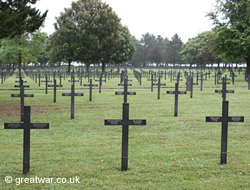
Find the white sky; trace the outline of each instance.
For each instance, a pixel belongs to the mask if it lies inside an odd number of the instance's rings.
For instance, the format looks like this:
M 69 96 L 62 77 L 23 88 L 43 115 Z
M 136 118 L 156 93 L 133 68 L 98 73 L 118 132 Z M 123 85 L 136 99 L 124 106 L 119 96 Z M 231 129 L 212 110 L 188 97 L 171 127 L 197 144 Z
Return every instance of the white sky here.
M 188 39 L 194 37 L 199 33 L 210 30 L 212 27 L 212 23 L 206 15 L 209 11 L 213 10 L 216 0 L 101 0 L 109 4 L 121 19 L 122 24 L 128 26 L 129 29 L 132 35 L 139 39 L 140 39 L 142 35 L 148 32 L 155 35 L 160 35 L 165 38 L 166 37 L 170 38 L 176 33 L 180 36 L 183 42 L 187 42 Z M 71 5 L 72 0 L 39 0 L 35 6 L 43 12 L 47 9 L 49 10 L 45 23 L 45 28 L 42 30 L 49 34 L 53 33 L 54 29 L 53 23 L 55 23 L 55 17 L 57 17 L 64 11 L 64 7 L 69 8 Z

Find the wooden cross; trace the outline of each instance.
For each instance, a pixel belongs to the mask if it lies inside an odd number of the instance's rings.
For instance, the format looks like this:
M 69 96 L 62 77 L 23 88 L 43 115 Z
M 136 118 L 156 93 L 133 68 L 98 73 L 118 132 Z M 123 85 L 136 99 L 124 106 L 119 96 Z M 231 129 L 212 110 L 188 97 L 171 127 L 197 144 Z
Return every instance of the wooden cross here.
M 193 96 L 193 85 L 196 85 L 198 83 L 193 83 L 193 78 L 190 74 L 188 77 L 187 75 L 186 89 L 186 91 L 190 91 L 190 98 L 194 97 Z
M 72 83 L 71 88 L 71 93 L 62 93 L 62 96 L 71 96 L 71 119 L 74 119 L 74 110 L 75 96 L 84 96 L 84 94 L 82 93 L 75 93 L 75 87 Z
M 228 129 L 228 122 L 244 122 L 244 117 L 242 116 L 228 116 L 229 108 L 229 102 L 227 101 L 223 101 L 222 112 L 222 117 L 218 116 L 212 116 L 206 117 L 206 122 L 222 122 L 222 127 L 221 144 L 221 164 L 226 164 L 227 162 L 227 147 Z
M 180 72 L 178 72 L 177 77 L 177 79 L 173 79 L 175 82 L 176 80 L 178 84 L 180 80 L 181 81 L 182 81 L 181 77 Z
M 25 86 L 23 85 L 23 81 L 21 78 L 20 83 L 20 94 L 11 94 L 11 97 L 20 97 L 20 107 L 21 117 L 21 121 L 24 121 L 24 98 L 27 97 L 34 97 L 34 94 L 24 94 L 24 88 Z
M 215 93 L 222 93 L 223 102 L 224 101 L 226 101 L 226 93 L 234 93 L 234 90 L 227 90 L 226 88 L 227 82 L 226 81 L 226 77 L 222 77 L 224 78 L 221 80 L 223 80 L 222 85 L 222 90 L 215 90 Z
M 156 80 L 157 82 L 157 79 L 154 79 L 153 74 L 151 74 L 151 79 L 146 80 L 149 81 L 151 81 L 151 92 L 153 92 L 153 85 Z
M 79 82 L 79 80 L 75 80 L 75 77 L 74 70 L 71 74 L 71 80 L 68 80 L 68 82 L 71 82 L 75 87 L 75 82 Z
M 94 80 L 97 82 L 99 82 L 99 93 L 101 93 L 102 82 L 106 82 L 106 80 L 102 80 L 103 73 L 101 73 L 99 80 Z
M 41 81 L 41 82 L 45 82 L 45 92 L 47 95 L 48 91 L 48 83 L 53 81 L 48 80 L 48 77 L 46 73 L 45 77 L 45 81 Z
M 30 129 L 49 129 L 49 123 L 31 123 L 30 120 L 31 111 L 30 110 L 30 106 L 25 106 L 24 109 L 24 123 L 4 123 L 4 129 L 23 129 L 24 131 L 23 135 L 24 133 L 23 140 L 24 138 L 23 149 L 23 174 L 27 174 L 29 172 L 30 164 Z
M 116 95 L 124 95 L 123 112 L 123 116 L 122 120 L 116 119 L 106 119 L 104 123 L 106 125 L 122 125 L 122 151 L 121 166 L 121 170 L 123 171 L 127 171 L 128 165 L 128 145 L 129 129 L 129 125 L 146 125 L 146 120 L 136 119 L 130 120 L 129 117 L 129 105 L 127 102 L 127 95 L 135 95 L 135 92 L 127 92 L 127 88 L 128 86 L 127 81 L 127 77 L 125 77 L 124 84 L 124 92 L 122 93 L 117 93 L 116 91 Z
M 127 103 L 127 95 L 136 95 L 136 92 L 128 92 L 128 86 L 132 86 L 132 84 L 128 84 L 128 80 L 129 81 L 126 75 L 124 78 L 124 84 L 117 84 L 120 86 L 124 86 L 124 91 L 122 92 L 115 92 L 116 95 L 124 95 L 124 103 Z
M 175 94 L 175 103 L 174 112 L 174 116 L 177 117 L 178 115 L 178 95 L 181 94 L 186 94 L 186 91 L 178 91 L 179 85 L 179 83 L 176 83 L 175 86 L 175 91 L 167 91 L 167 94 Z
M 58 87 L 62 87 L 62 85 L 57 85 L 56 83 L 56 79 L 54 79 L 54 85 L 48 85 L 48 87 L 54 87 L 54 101 L 53 99 L 54 103 L 56 103 L 56 88 Z
M 163 83 L 160 83 L 160 78 L 161 80 L 160 76 L 158 79 L 158 83 L 153 83 L 153 85 L 157 85 L 158 87 L 158 95 L 157 96 L 159 100 L 160 98 L 160 86 L 164 86 L 167 84 Z
M 92 87 L 96 87 L 99 85 L 95 84 L 92 84 L 92 80 L 91 78 L 89 82 L 91 83 L 87 84 L 84 84 L 84 86 L 89 86 L 89 101 L 92 101 Z

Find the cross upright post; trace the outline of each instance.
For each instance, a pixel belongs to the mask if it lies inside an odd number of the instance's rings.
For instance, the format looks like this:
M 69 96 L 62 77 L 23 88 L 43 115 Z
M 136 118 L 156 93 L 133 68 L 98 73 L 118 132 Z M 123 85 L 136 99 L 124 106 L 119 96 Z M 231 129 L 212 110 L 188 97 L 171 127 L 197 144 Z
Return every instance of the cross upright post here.
M 157 98 L 160 99 L 160 86 L 165 86 L 166 84 L 165 83 L 161 83 L 160 81 L 161 79 L 159 75 L 158 82 L 159 83 L 153 83 L 153 85 L 157 85 L 158 89 Z
M 158 80 L 156 78 L 155 80 L 152 73 L 151 75 L 151 79 L 146 80 L 149 81 L 151 81 L 151 92 L 153 92 L 153 90 L 154 82 Z
M 178 95 L 181 94 L 186 94 L 186 91 L 178 91 L 179 85 L 179 83 L 176 83 L 175 86 L 175 91 L 167 91 L 167 94 L 175 94 L 175 101 L 174 112 L 174 116 L 177 117 L 178 115 Z
M 41 82 L 45 82 L 45 93 L 48 94 L 48 83 L 53 81 L 48 80 L 48 77 L 46 73 L 45 77 L 45 81 L 41 81 Z
M 102 72 L 100 75 L 100 76 L 99 80 L 94 80 L 97 82 L 99 82 L 99 93 L 101 93 L 102 82 L 106 82 L 106 80 L 102 80 L 103 74 Z
M 227 162 L 227 148 L 228 130 L 228 122 L 244 122 L 244 117 L 242 116 L 228 116 L 229 110 L 229 102 L 227 101 L 223 101 L 222 110 L 222 117 L 218 116 L 212 116 L 206 117 L 206 122 L 222 122 L 222 126 L 221 143 L 221 159 L 220 163 L 222 164 L 226 164 Z
M 79 80 L 75 80 L 75 77 L 74 70 L 71 74 L 71 80 L 67 81 L 70 82 L 75 86 L 75 82 L 79 82 Z
M 20 77 L 20 94 L 11 94 L 11 97 L 20 97 L 20 107 L 21 117 L 21 121 L 24 121 L 24 98 L 27 97 L 34 97 L 34 94 L 25 94 L 24 91 L 24 87 L 28 87 L 23 85 L 23 81 Z
M 137 93 L 133 92 L 129 92 L 127 91 L 128 85 L 127 77 L 125 75 L 124 80 L 124 92 L 116 92 L 116 95 L 124 95 L 124 98 L 122 120 L 116 119 L 106 119 L 104 122 L 105 125 L 122 125 L 122 147 L 121 166 L 121 170 L 123 171 L 127 171 L 128 167 L 128 147 L 129 129 L 129 125 L 146 125 L 146 120 L 137 119 L 131 120 L 129 118 L 129 105 L 127 102 L 127 95 L 134 95 Z
M 72 83 L 71 88 L 71 93 L 62 93 L 62 96 L 70 96 L 71 98 L 71 119 L 74 119 L 74 110 L 75 96 L 84 96 L 84 94 L 82 93 L 75 93 L 75 87 Z
M 90 83 L 88 84 L 84 84 L 84 86 L 89 86 L 89 101 L 92 101 L 92 89 L 93 87 L 97 87 L 99 85 L 95 84 L 92 84 L 92 79 L 89 80 Z
M 49 129 L 49 123 L 31 123 L 30 120 L 31 111 L 30 110 L 30 106 L 24 106 L 24 123 L 4 123 L 4 129 L 22 129 L 24 130 L 23 141 L 23 174 L 27 174 L 29 172 L 30 166 L 30 129 Z
M 222 81 L 223 79 L 222 86 L 222 90 L 215 90 L 215 93 L 222 93 L 223 102 L 224 101 L 226 101 L 226 93 L 234 93 L 234 90 L 227 90 L 226 85 L 227 85 L 226 78 L 227 77 L 223 77 Z
M 53 102 L 56 103 L 56 91 L 57 87 L 62 87 L 62 85 L 57 85 L 56 83 L 56 79 L 54 79 L 54 84 L 52 85 L 48 85 L 48 87 L 54 87 L 54 97 Z

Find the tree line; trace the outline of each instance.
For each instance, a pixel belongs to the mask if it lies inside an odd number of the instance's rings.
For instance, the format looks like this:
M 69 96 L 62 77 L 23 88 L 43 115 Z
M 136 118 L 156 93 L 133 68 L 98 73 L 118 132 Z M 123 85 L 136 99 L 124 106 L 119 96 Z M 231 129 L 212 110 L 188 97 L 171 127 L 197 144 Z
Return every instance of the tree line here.
M 148 33 L 142 35 L 141 39 L 137 39 L 130 34 L 128 27 L 122 25 L 118 16 L 109 5 L 99 0 L 79 0 L 72 3 L 70 8 L 66 8 L 56 19 L 55 28 L 55 32 L 49 36 L 38 29 L 42 24 L 46 16 L 47 12 L 42 14 L 30 5 L 37 2 L 34 0 L 24 0 L 16 1 L 8 0 L 2 1 L 0 1 L 0 63 L 11 64 L 21 63 L 48 64 L 55 64 L 68 63 L 68 71 L 73 62 L 84 63 L 87 70 L 91 64 L 101 64 L 104 71 L 106 64 L 121 64 L 125 63 L 134 66 L 143 66 L 173 64 L 185 64 L 201 66 L 208 64 L 221 63 L 247 63 L 248 73 L 250 73 L 250 4 L 248 0 L 218 0 L 215 9 L 207 15 L 214 23 L 214 27 L 211 31 L 203 32 L 183 43 L 180 36 L 174 34 L 170 39 Z M 11 15 L 10 19 L 7 15 Z

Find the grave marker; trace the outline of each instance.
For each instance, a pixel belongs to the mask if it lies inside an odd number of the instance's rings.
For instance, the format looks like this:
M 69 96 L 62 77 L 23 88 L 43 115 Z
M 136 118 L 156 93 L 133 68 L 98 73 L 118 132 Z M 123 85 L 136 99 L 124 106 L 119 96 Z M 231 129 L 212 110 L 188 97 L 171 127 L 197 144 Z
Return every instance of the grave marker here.
M 24 88 L 23 81 L 24 80 L 20 79 L 20 94 L 11 94 L 11 97 L 20 97 L 20 107 L 21 117 L 21 121 L 24 121 L 24 98 L 27 97 L 34 97 L 34 94 L 25 94 L 24 92 Z
M 136 119 L 130 120 L 129 117 L 129 105 L 127 102 L 127 95 L 135 95 L 135 92 L 128 92 L 128 83 L 126 75 L 124 78 L 124 92 L 120 93 L 117 93 L 116 91 L 116 95 L 124 95 L 123 111 L 123 115 L 122 120 L 116 119 L 106 119 L 104 123 L 106 125 L 122 125 L 122 151 L 121 166 L 121 170 L 123 171 L 127 171 L 128 167 L 128 145 L 129 129 L 129 125 L 146 125 L 146 120 Z
M 164 86 L 167 84 L 163 83 L 160 83 L 160 78 L 161 80 L 160 76 L 158 79 L 158 83 L 153 83 L 153 85 L 157 85 L 158 87 L 158 89 L 157 98 L 160 99 L 160 86 Z
M 221 144 L 221 164 L 226 164 L 227 162 L 227 147 L 228 129 L 228 122 L 244 122 L 244 117 L 242 116 L 228 116 L 229 108 L 229 102 L 227 101 L 223 101 L 222 110 L 222 117 L 218 116 L 212 116 L 206 117 L 206 122 L 222 122 L 222 127 Z
M 45 92 L 47 95 L 48 91 L 48 83 L 53 81 L 48 80 L 48 77 L 46 73 L 45 77 L 45 81 L 41 81 L 41 82 L 45 82 Z
M 75 87 L 72 83 L 71 88 L 71 93 L 62 93 L 62 96 L 70 96 L 71 98 L 71 119 L 74 119 L 74 110 L 75 96 L 84 96 L 84 94 L 82 93 L 75 93 Z
M 52 85 L 48 85 L 48 87 L 54 87 L 54 98 L 53 102 L 56 103 L 56 88 L 58 87 L 62 87 L 62 85 L 57 85 L 56 83 L 56 79 L 54 79 L 54 84 Z
M 224 101 L 226 101 L 226 93 L 234 93 L 234 90 L 227 90 L 226 88 L 227 82 L 226 81 L 226 77 L 222 77 L 224 78 L 221 80 L 223 80 L 222 85 L 222 90 L 215 90 L 215 93 L 222 93 L 223 102 Z
M 84 84 L 84 86 L 89 86 L 89 101 L 92 101 L 92 87 L 96 87 L 99 85 L 95 84 L 92 84 L 92 79 L 89 80 L 90 83 L 88 84 Z
M 22 129 L 24 130 L 23 137 L 24 141 L 23 146 L 23 174 L 27 174 L 29 172 L 30 166 L 30 129 L 49 129 L 49 123 L 31 123 L 30 120 L 31 111 L 30 110 L 30 106 L 25 106 L 24 109 L 24 123 L 4 123 L 4 129 Z
M 178 95 L 181 94 L 186 94 L 186 91 L 178 91 L 179 85 L 179 83 L 176 83 L 175 86 L 175 91 L 167 91 L 167 94 L 175 94 L 175 101 L 174 112 L 174 116 L 177 117 L 178 115 Z

